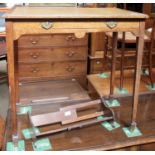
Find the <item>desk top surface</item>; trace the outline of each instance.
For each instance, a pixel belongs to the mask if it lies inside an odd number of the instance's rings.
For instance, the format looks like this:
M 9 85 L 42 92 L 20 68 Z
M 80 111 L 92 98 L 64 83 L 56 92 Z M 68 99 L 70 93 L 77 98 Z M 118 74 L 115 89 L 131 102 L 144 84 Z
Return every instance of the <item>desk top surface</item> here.
M 20 6 L 16 6 L 8 13 L 4 16 L 7 19 L 40 19 L 44 18 L 59 19 L 93 19 L 91 18 L 98 19 L 105 19 L 109 18 L 114 19 L 112 18 L 118 19 L 116 18 L 127 19 L 132 19 L 130 18 L 137 19 L 143 19 L 148 18 L 148 16 L 144 14 L 139 13 L 116 8 L 85 8 L 67 7 L 36 7 Z

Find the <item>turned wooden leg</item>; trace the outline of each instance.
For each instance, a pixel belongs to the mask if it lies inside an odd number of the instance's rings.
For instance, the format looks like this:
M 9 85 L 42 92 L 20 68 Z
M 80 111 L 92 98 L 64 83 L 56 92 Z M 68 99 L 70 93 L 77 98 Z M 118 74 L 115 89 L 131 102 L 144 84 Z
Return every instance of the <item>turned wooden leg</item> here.
M 13 39 L 14 41 L 13 36 L 13 26 L 12 22 L 6 22 L 6 29 L 7 33 L 6 37 L 7 45 L 7 49 L 8 57 L 7 55 L 8 61 L 8 66 L 9 82 L 9 87 L 10 97 L 11 113 L 12 130 L 13 140 L 15 136 L 16 138 L 17 136 L 17 123 L 16 106 L 16 85 L 15 70 L 14 53 L 14 46 Z
M 112 39 L 113 37 L 112 42 L 112 59 L 111 66 L 112 64 L 111 69 L 110 85 L 110 96 L 108 97 L 112 97 L 114 93 L 115 81 L 115 77 L 116 63 L 116 54 L 117 44 L 118 32 L 113 32 L 113 36 Z
M 149 76 L 152 88 L 154 87 L 152 73 L 152 56 L 154 45 L 155 29 L 155 20 L 153 26 L 153 27 L 151 35 L 151 39 L 149 49 Z
M 139 92 L 140 82 L 141 72 L 142 60 L 143 54 L 144 40 L 144 36 L 145 22 L 140 22 L 140 26 L 139 35 L 137 39 L 137 43 L 136 58 L 136 64 L 134 81 L 133 94 L 133 98 L 132 102 L 133 100 L 132 104 L 133 102 L 132 115 L 132 120 L 131 125 L 134 129 L 136 126 L 137 112 L 138 108 L 138 104 Z
M 107 61 L 108 48 L 108 36 L 105 35 L 105 41 L 104 54 L 104 59 Z
M 123 32 L 122 35 L 122 41 L 121 54 L 121 63 L 120 68 L 121 66 L 120 73 L 120 90 L 124 89 L 123 88 L 124 76 L 124 59 L 125 45 L 125 32 Z

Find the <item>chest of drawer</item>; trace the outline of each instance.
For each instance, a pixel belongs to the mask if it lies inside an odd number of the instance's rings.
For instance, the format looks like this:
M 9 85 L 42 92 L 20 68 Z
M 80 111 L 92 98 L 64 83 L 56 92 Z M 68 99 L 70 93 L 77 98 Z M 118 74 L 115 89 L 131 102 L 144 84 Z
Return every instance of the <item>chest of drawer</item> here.
M 21 62 L 31 62 L 29 63 L 36 62 L 42 62 L 49 61 L 47 62 L 59 61 L 63 61 L 80 60 L 87 60 L 87 55 L 88 51 L 87 47 L 64 47 L 60 48 L 50 48 L 42 49 L 44 48 L 28 49 L 20 49 L 18 52 L 18 61 Z
M 72 62 L 59 62 L 45 63 L 27 64 L 20 63 L 19 66 L 19 77 L 22 78 L 39 78 L 50 77 L 65 76 L 69 76 L 67 77 L 74 75 L 86 74 L 87 64 L 87 62 L 85 61 L 76 61 Z
M 47 34 L 45 35 L 25 35 L 19 38 L 18 43 L 18 47 L 24 47 L 28 48 L 37 47 L 54 46 L 72 46 L 87 45 L 88 43 L 87 35 L 84 36 L 86 37 L 81 38 L 77 38 L 73 35 L 75 34 Z

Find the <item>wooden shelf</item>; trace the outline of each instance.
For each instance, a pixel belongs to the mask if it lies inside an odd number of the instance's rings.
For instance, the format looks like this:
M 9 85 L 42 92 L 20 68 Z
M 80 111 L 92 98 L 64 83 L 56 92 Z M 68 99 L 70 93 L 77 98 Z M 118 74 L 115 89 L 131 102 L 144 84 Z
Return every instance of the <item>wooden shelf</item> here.
M 108 97 L 110 92 L 110 78 L 102 78 L 98 75 L 100 74 L 92 74 L 87 76 L 88 78 L 89 83 L 91 84 L 98 94 L 99 96 Z M 131 96 L 133 93 L 133 74 L 133 70 L 127 70 L 126 72 L 125 70 L 124 84 L 124 88 L 128 90 L 129 93 L 127 94 L 118 94 L 118 93 L 115 88 L 114 96 L 114 97 L 118 97 Z M 141 77 L 140 92 L 140 94 L 150 94 L 155 93 L 155 90 L 151 90 L 151 92 L 147 87 L 150 83 L 149 77 L 146 75 L 145 75 Z M 120 72 L 118 71 L 116 71 L 116 86 L 114 87 L 117 88 L 119 88 L 119 84 L 120 82 L 119 77 Z

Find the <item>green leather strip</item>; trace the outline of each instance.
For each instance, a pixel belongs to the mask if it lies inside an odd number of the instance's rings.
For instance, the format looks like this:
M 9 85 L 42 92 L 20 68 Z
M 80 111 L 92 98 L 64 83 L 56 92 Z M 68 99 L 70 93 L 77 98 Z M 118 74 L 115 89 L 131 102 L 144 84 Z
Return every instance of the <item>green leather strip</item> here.
M 123 89 L 116 88 L 115 91 L 119 94 L 128 94 L 129 93 L 127 89 L 123 88 Z
M 40 133 L 39 129 L 37 128 L 30 128 L 28 129 L 24 129 L 23 128 L 22 133 L 25 139 L 30 139 L 35 136 L 33 136 L 34 132 L 37 133 L 35 134 Z
M 109 73 L 101 73 L 100 72 L 99 77 L 104 78 L 108 78 L 109 77 Z
M 28 113 L 29 111 L 31 113 L 32 111 L 32 107 L 31 106 L 27 106 L 25 107 L 21 107 L 19 108 L 19 112 L 16 114 L 20 115 L 23 115 Z
M 25 151 L 25 144 L 24 140 L 19 140 L 18 143 L 17 147 L 16 145 L 15 147 L 13 142 L 7 142 L 7 146 L 6 150 L 9 151 Z
M 130 129 L 130 127 L 125 127 L 124 126 L 123 131 L 126 135 L 128 137 L 135 137 L 143 135 L 142 134 L 140 130 L 136 127 L 132 132 Z
M 51 150 L 52 148 L 52 146 L 49 139 L 47 138 L 43 138 L 45 139 L 41 139 L 34 142 L 32 142 L 32 144 L 34 151 L 40 151 Z
M 105 102 L 108 107 L 116 107 L 120 106 L 120 102 L 118 100 L 114 99 L 115 100 L 106 100 Z
M 120 124 L 116 122 L 113 122 L 113 125 L 107 121 L 105 121 L 100 124 L 109 131 L 111 131 L 115 129 L 120 127 Z M 100 120 L 104 118 L 103 116 L 96 117 L 98 118 L 96 119 Z

